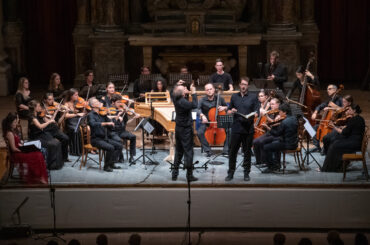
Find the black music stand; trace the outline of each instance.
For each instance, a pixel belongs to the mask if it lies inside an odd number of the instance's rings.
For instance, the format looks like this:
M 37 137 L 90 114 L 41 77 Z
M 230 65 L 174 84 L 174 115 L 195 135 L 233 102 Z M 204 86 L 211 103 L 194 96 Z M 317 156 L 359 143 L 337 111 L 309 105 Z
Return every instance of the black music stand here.
M 233 115 L 219 115 L 217 118 L 217 127 L 220 128 L 224 128 L 226 132 L 226 140 L 225 144 L 228 144 L 228 148 L 230 145 L 230 129 L 233 122 Z M 216 158 L 223 155 L 223 153 L 220 153 L 216 154 L 208 160 L 200 167 L 198 168 L 204 168 L 206 171 L 208 167 L 207 165 L 209 164 L 216 165 L 221 165 L 225 163 L 218 161 L 214 161 Z
M 142 154 L 133 161 L 131 162 L 129 166 L 133 165 L 134 164 L 141 158 L 142 158 L 142 164 L 146 166 L 147 165 L 158 165 L 160 164 L 156 161 L 155 161 L 145 154 L 144 135 L 144 131 L 148 132 L 150 134 L 154 130 L 153 126 L 149 123 L 147 118 L 143 118 L 134 130 L 135 131 L 136 131 L 140 128 L 141 128 L 142 134 Z M 145 161 L 146 157 L 148 160 L 148 162 Z
M 182 80 L 186 82 L 187 84 L 191 84 L 192 80 L 192 74 L 172 73 L 170 73 L 169 76 L 169 84 L 167 85 L 173 86 L 180 80 Z
M 263 79 L 259 78 L 255 78 L 252 80 L 254 84 L 257 87 L 255 88 L 262 89 L 275 89 L 276 87 L 275 83 L 274 82 L 274 81 L 262 78 Z
M 306 138 L 307 144 L 307 148 L 302 147 L 305 151 L 305 156 L 303 159 L 303 164 L 306 160 L 306 163 L 307 167 L 310 163 L 309 158 L 309 155 L 316 163 L 319 167 L 320 171 L 322 167 L 315 158 L 312 154 L 309 149 L 309 143 L 311 138 L 316 137 L 316 133 L 315 131 L 309 122 L 305 117 L 302 118 L 305 120 L 304 127 L 306 129 L 307 139 Z

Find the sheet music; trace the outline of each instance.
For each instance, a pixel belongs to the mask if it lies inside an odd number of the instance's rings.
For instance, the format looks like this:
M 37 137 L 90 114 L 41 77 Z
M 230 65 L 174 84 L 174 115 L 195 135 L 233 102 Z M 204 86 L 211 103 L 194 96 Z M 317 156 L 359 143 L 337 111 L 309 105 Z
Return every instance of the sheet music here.
M 35 145 L 35 147 L 38 147 L 36 148 L 41 149 L 41 141 L 39 140 L 34 140 L 36 141 L 32 141 L 24 142 L 23 146 Z
M 304 127 L 309 134 L 312 138 L 316 135 L 316 131 L 314 129 L 311 125 L 307 118 L 303 117 L 304 121 L 305 119 Z

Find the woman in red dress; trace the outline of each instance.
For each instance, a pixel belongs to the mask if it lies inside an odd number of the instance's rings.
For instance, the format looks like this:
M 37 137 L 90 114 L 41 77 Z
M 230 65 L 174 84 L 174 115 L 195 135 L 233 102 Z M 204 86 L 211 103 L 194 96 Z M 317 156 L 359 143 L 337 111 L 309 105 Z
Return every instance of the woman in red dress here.
M 11 161 L 18 167 L 18 171 L 21 177 L 26 183 L 31 184 L 39 183 L 46 184 L 48 183 L 48 177 L 46 169 L 46 164 L 43 156 L 40 151 L 28 152 L 26 153 L 21 151 L 20 147 L 22 144 L 17 132 L 18 116 L 14 113 L 9 113 L 6 118 L 2 121 L 3 137 L 8 141 L 11 153 Z

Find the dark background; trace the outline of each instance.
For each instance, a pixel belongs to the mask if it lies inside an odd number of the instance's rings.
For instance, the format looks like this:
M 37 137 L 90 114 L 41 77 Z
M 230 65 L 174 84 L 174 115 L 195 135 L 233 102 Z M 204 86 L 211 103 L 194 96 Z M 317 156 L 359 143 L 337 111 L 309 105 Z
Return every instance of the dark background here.
M 316 21 L 320 31 L 318 53 L 318 74 L 322 84 L 335 83 L 343 83 L 346 87 L 359 88 L 364 78 L 368 68 L 369 60 L 370 4 L 368 0 L 315 0 Z M 58 72 L 62 77 L 62 82 L 68 87 L 72 86 L 74 77 L 74 53 L 72 33 L 76 22 L 77 8 L 75 0 L 21 0 L 21 18 L 24 24 L 25 65 L 26 70 L 24 75 L 29 77 L 33 87 L 45 87 L 52 72 Z M 137 73 L 138 69 L 127 67 L 130 74 Z

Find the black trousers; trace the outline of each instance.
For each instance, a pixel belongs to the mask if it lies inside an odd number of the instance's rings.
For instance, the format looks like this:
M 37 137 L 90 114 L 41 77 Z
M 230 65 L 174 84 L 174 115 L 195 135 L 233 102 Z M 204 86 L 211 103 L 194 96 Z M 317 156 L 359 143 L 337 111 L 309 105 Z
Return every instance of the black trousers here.
M 199 127 L 197 131 L 197 135 L 200 141 L 201 145 L 205 153 L 211 152 L 211 149 L 208 142 L 205 137 L 205 132 L 208 126 L 208 125 L 202 123 Z M 229 145 L 228 138 L 227 136 L 224 144 L 223 151 L 224 153 L 228 153 Z M 229 133 L 227 129 L 226 132 L 227 133 Z M 232 130 L 230 129 L 229 129 L 230 131 Z
M 231 136 L 229 152 L 229 168 L 228 172 L 234 173 L 236 166 L 237 153 L 239 152 L 240 144 L 242 145 L 242 149 L 244 156 L 243 164 L 244 170 L 244 172 L 249 173 L 251 169 L 251 150 L 253 139 L 253 132 L 246 134 L 232 133 Z
M 323 137 L 323 144 L 324 154 L 327 154 L 329 148 L 332 143 L 337 139 L 338 139 L 339 135 L 340 135 L 337 131 L 333 130 L 333 131 L 329 133 Z
M 115 161 L 117 161 L 117 160 L 119 156 L 122 151 L 122 143 L 112 139 L 91 138 L 91 144 L 99 149 L 103 149 L 106 153 L 105 157 L 105 161 L 104 168 L 111 167 L 112 167 Z
M 49 133 L 55 138 L 61 142 L 62 150 L 63 161 L 68 159 L 68 147 L 69 137 L 64 133 L 60 130 L 59 129 Z
M 45 132 L 37 138 L 37 139 L 41 141 L 42 147 L 46 148 L 47 150 L 47 156 L 46 160 L 48 169 L 53 170 L 61 169 L 64 165 L 62 149 L 62 145 L 60 141 L 52 136 L 50 133 Z
M 185 127 L 177 126 L 176 124 L 175 131 L 175 137 L 176 143 L 175 150 L 174 167 L 176 170 L 178 169 L 182 159 L 184 156 L 184 165 L 187 170 L 191 172 L 193 167 L 193 153 L 194 155 L 193 148 L 193 127 L 191 126 Z
M 266 163 L 267 163 L 267 157 L 266 153 L 263 148 L 264 148 L 264 145 L 272 142 L 272 141 L 276 138 L 271 135 L 267 133 L 253 140 L 253 144 L 254 152 L 257 164 Z
M 133 134 L 127 131 L 124 131 L 120 133 L 119 137 L 123 139 L 126 139 L 130 141 L 130 156 L 135 156 L 136 154 L 136 135 Z

